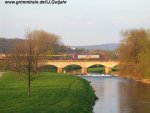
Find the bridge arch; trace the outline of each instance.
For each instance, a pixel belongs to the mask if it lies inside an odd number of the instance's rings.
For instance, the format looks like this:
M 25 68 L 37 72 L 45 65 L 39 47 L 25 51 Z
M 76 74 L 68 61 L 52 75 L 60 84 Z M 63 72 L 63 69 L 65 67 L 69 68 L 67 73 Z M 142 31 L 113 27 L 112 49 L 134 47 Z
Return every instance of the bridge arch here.
M 57 66 L 49 64 L 50 65 L 41 65 L 39 68 L 40 71 L 55 72 L 57 72 L 58 68 Z
M 81 72 L 82 67 L 79 65 L 75 64 L 71 64 L 66 66 L 63 68 L 63 72 L 65 73 L 76 74 L 82 73 Z
M 64 68 L 68 66 L 78 66 L 82 68 L 84 66 L 78 63 L 70 63 L 63 66 L 63 68 Z
M 114 65 L 112 68 L 112 72 L 118 71 L 120 66 L 119 67 L 119 63 L 118 65 Z
M 108 67 L 102 62 L 88 62 L 90 63 L 86 63 L 85 66 L 86 67 L 88 68 L 94 65 L 101 65 L 105 67 Z
M 91 73 L 104 73 L 105 71 L 105 66 L 100 64 L 94 64 L 92 65 L 88 67 L 87 66 L 87 71 Z

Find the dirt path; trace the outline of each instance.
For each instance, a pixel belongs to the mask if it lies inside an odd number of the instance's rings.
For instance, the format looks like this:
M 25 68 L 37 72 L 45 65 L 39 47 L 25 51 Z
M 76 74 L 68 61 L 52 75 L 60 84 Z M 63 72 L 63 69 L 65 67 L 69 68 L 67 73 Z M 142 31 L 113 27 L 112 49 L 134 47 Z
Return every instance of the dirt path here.
M 0 72 L 0 78 L 2 76 L 4 72 Z

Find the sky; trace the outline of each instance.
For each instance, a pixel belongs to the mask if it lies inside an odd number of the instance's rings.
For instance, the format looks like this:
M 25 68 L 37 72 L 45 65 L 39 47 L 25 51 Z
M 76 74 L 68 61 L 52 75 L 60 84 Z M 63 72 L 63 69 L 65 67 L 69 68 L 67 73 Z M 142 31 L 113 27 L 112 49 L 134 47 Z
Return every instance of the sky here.
M 28 5 L 30 4 L 22 5 L 11 5 L 5 4 L 5 0 L 0 0 L 0 37 L 13 38 L 25 38 L 25 32 L 30 31 L 37 29 L 44 30 L 48 32 L 53 33 L 61 37 L 62 42 L 67 45 L 73 46 L 82 45 L 95 45 L 107 43 L 119 43 L 122 38 L 120 31 L 123 31 L 136 28 L 150 28 L 150 0 L 66 0 L 68 4 L 58 5 L 54 4 L 36 5 Z

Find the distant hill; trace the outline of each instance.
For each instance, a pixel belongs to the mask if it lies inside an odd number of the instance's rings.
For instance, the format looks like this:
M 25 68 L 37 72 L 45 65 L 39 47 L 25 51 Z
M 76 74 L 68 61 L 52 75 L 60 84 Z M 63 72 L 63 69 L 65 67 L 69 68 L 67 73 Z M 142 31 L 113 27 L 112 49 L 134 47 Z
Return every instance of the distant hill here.
M 0 37 L 0 53 L 7 53 L 11 51 L 15 46 L 16 44 L 24 40 L 22 39 L 17 39 L 19 38 L 13 39 L 11 39 Z
M 119 46 L 119 44 L 117 43 L 109 43 L 107 44 L 94 45 L 80 46 L 71 46 L 74 48 L 82 48 L 88 50 L 93 50 L 97 49 L 102 50 L 106 50 L 115 51 Z
M 16 39 L 11 39 L 0 37 L 0 53 L 8 53 L 14 48 L 17 43 L 24 41 L 24 39 L 14 38 Z M 113 51 L 117 49 L 119 45 L 118 43 L 109 43 L 107 44 L 94 45 L 80 46 L 71 46 L 74 48 L 82 48 L 88 50 L 93 50 L 97 49 L 102 50 L 108 50 Z

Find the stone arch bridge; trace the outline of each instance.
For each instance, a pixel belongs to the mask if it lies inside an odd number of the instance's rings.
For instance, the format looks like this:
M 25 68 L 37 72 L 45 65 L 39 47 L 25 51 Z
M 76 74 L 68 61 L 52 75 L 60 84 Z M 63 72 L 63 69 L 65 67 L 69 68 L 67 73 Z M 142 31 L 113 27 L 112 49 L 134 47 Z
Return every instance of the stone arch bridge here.
M 49 61 L 45 61 L 47 62 L 43 64 L 46 65 L 52 65 L 57 67 L 57 73 L 62 73 L 64 67 L 71 65 L 77 65 L 81 67 L 81 73 L 83 74 L 87 74 L 88 70 L 87 72 L 88 67 L 92 66 L 93 65 L 103 65 L 105 68 L 105 73 L 108 74 L 110 72 L 111 68 L 119 64 L 119 62 L 117 61 L 100 61 L 96 60 L 98 61 L 82 60 L 47 60 Z

